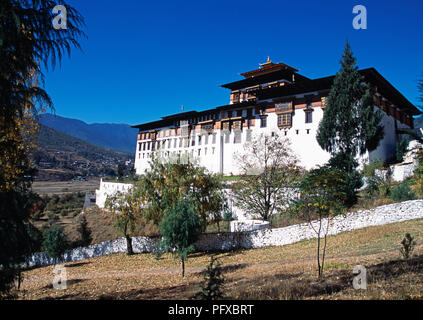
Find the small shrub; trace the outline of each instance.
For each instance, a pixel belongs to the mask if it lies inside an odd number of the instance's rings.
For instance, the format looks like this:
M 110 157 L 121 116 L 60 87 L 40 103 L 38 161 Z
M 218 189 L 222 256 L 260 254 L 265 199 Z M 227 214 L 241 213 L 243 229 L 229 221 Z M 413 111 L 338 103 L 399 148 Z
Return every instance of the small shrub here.
M 400 141 L 401 142 L 397 143 L 396 150 L 396 161 L 399 163 L 403 162 L 405 154 L 407 153 L 408 145 L 409 145 L 409 141 L 407 137 L 403 136 Z
M 224 283 L 224 279 L 222 274 L 222 270 L 220 262 L 213 256 L 211 256 L 210 262 L 207 268 L 203 271 L 204 277 L 204 282 L 199 284 L 201 289 L 195 296 L 196 299 L 201 300 L 218 300 L 223 298 L 222 287 Z
M 54 222 L 58 220 L 57 214 L 56 213 L 52 211 L 48 211 L 47 214 L 47 216 L 49 220 L 50 221 Z
M 159 248 L 157 250 L 156 248 L 153 252 L 153 255 L 155 260 L 160 260 L 161 258 L 164 253 L 164 251 Z
M 419 164 L 418 166 L 414 173 L 414 183 L 413 190 L 421 197 L 423 197 L 423 149 L 420 149 L 418 155 Z
M 379 193 L 381 197 L 385 198 L 390 196 L 392 187 L 391 186 L 390 184 L 381 184 L 379 188 Z
M 57 226 L 53 226 L 46 232 L 45 237 L 43 243 L 43 248 L 48 256 L 54 259 L 55 263 L 62 260 L 65 253 L 69 247 L 69 243 L 62 227 Z
M 366 197 L 369 198 L 373 198 L 376 196 L 380 195 L 380 188 L 383 182 L 382 178 L 379 177 L 375 175 L 373 176 L 367 177 L 367 186 L 365 190 L 364 191 Z
M 400 252 L 404 259 L 409 259 L 413 252 L 416 244 L 416 240 L 415 242 L 414 239 L 409 233 L 407 233 L 401 243 L 402 247 L 400 248 Z
M 79 225 L 77 230 L 80 236 L 80 246 L 86 246 L 90 245 L 91 241 L 92 241 L 91 230 L 88 226 L 88 223 L 84 214 L 81 218 L 79 224 Z
M 372 161 L 369 163 L 364 165 L 363 168 L 362 172 L 363 176 L 368 177 L 370 177 L 375 176 L 376 172 L 376 169 L 382 169 L 383 167 L 383 162 L 380 160 L 374 160 L 376 161 Z
M 398 202 L 415 199 L 415 194 L 407 183 L 402 183 L 396 187 L 392 189 L 390 196 L 394 201 Z
M 229 222 L 234 220 L 233 214 L 231 209 L 230 211 L 229 207 L 228 209 L 224 211 L 223 220 Z

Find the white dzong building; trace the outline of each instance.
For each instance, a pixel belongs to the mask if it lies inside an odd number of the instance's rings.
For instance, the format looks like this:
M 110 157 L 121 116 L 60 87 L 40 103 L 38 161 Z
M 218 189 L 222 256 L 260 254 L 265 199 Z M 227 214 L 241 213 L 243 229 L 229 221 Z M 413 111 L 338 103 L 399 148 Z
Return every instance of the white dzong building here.
M 185 156 L 196 158 L 198 162 L 212 172 L 235 176 L 240 170 L 234 160 L 234 153 L 242 152 L 244 144 L 253 136 L 263 133 L 269 134 L 277 133 L 290 139 L 292 149 L 299 159 L 302 166 L 308 169 L 324 164 L 329 160 L 330 155 L 320 147 L 316 139 L 318 125 L 324 114 L 326 98 L 333 82 L 334 76 L 315 79 L 311 79 L 299 74 L 298 70 L 282 63 L 274 63 L 269 60 L 258 69 L 241 74 L 244 79 L 221 86 L 230 90 L 230 103 L 226 105 L 202 111 L 190 111 L 164 117 L 160 120 L 133 126 L 139 130 L 136 148 L 135 170 L 137 174 L 143 174 L 148 167 L 153 152 L 164 158 Z M 383 111 L 383 123 L 385 135 L 378 148 L 365 156 L 364 160 L 387 160 L 394 155 L 398 139 L 397 128 L 413 128 L 413 117 L 421 112 L 373 68 L 359 70 L 370 85 L 375 97 L 375 106 Z

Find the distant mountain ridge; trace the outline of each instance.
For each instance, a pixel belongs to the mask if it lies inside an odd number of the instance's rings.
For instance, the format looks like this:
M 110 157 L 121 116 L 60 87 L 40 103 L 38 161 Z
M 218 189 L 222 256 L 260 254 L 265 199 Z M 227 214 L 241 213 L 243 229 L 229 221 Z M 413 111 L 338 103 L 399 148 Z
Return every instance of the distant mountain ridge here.
M 48 113 L 40 115 L 40 123 L 50 128 L 52 128 L 95 145 L 105 148 L 118 151 L 134 153 L 136 148 L 137 133 L 137 129 L 132 128 L 126 124 L 110 124 L 106 123 L 102 124 L 98 123 L 92 124 L 88 124 L 80 120 L 62 117 Z

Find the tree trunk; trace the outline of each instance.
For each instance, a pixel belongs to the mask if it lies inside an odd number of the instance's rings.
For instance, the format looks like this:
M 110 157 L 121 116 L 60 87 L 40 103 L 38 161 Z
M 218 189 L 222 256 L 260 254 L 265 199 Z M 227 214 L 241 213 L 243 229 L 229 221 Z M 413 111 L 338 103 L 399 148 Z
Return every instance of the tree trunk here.
M 322 270 L 321 272 L 323 276 L 323 272 L 325 260 L 326 248 L 327 242 L 327 238 L 330 222 L 329 217 L 326 219 L 328 219 L 328 223 L 325 231 L 324 240 L 323 254 L 322 259 Z
M 322 274 L 322 269 L 320 261 L 320 255 L 321 237 L 322 219 L 321 215 L 319 215 L 319 221 L 318 238 L 317 254 L 318 268 L 318 278 L 320 282 Z
M 320 235 L 319 235 L 317 240 L 318 240 L 317 252 L 317 256 L 318 270 L 318 278 L 320 281 L 321 277 L 321 273 L 320 256 Z
M 185 269 L 184 258 L 181 258 L 182 270 L 182 277 L 184 277 L 185 273 Z
M 132 239 L 129 235 L 125 235 L 127 246 L 127 255 L 132 255 L 134 254 L 132 244 Z

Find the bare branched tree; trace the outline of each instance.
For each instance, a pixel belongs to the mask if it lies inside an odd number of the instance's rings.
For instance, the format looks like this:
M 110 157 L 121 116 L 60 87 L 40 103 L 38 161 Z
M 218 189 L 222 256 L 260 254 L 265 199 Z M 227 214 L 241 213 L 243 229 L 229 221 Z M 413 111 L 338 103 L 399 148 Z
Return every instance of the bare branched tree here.
M 245 145 L 244 152 L 236 154 L 234 157 L 240 169 L 241 173 L 240 179 L 233 185 L 233 189 L 235 197 L 235 205 L 250 215 L 257 216 L 264 220 L 269 220 L 274 213 L 281 213 L 289 206 L 289 199 L 292 195 L 294 183 L 299 175 L 300 169 L 298 165 L 298 160 L 291 149 L 289 140 L 279 137 L 276 133 L 271 136 L 263 134 L 253 138 L 251 142 Z

